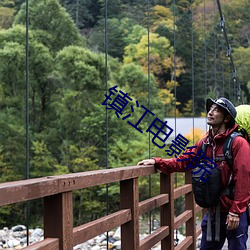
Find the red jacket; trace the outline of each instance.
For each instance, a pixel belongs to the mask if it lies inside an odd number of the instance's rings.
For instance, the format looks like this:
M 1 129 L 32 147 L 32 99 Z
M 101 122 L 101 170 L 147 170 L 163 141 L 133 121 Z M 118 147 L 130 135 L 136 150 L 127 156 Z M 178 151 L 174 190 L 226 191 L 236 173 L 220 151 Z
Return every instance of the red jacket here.
M 235 186 L 234 189 L 234 200 L 231 200 L 223 193 L 220 199 L 221 211 L 227 212 L 229 211 L 236 214 L 241 215 L 245 211 L 250 200 L 250 145 L 245 139 L 238 135 L 234 140 L 232 145 L 233 165 L 233 178 Z M 209 131 L 204 138 L 196 143 L 197 148 L 187 149 L 186 152 L 191 152 L 192 150 L 193 154 L 186 155 L 182 155 L 177 158 L 168 159 L 154 158 L 155 162 L 155 166 L 162 172 L 166 174 L 176 172 L 185 172 L 188 165 L 197 152 L 202 149 L 202 142 L 207 143 L 207 150 L 206 155 L 210 160 L 213 156 L 213 160 L 218 157 L 224 157 L 223 152 L 223 147 L 225 139 L 228 135 L 234 131 L 238 131 L 238 125 L 235 125 L 234 127 L 221 134 L 216 135 L 213 140 L 209 135 L 211 131 Z M 221 182 L 223 190 L 227 185 L 230 178 L 230 168 L 226 161 L 217 161 L 217 165 L 221 170 Z M 177 161 L 177 159 L 184 159 L 189 158 L 191 159 L 187 161 Z M 192 170 L 190 167 L 187 171 Z

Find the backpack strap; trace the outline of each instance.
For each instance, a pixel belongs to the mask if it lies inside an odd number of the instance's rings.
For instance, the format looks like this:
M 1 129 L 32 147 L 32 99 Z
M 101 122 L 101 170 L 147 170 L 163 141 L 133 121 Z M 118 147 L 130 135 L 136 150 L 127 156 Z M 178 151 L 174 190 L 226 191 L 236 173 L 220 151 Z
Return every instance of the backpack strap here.
M 223 146 L 223 152 L 225 159 L 227 162 L 232 172 L 233 167 L 233 163 L 232 148 L 232 144 L 234 139 L 238 136 L 242 136 L 242 134 L 238 132 L 234 132 L 232 133 L 227 137 L 225 142 Z
M 206 155 L 207 147 L 207 143 L 206 145 L 203 141 L 202 143 L 202 148 L 201 149 Z
M 233 163 L 232 148 L 232 144 L 234 139 L 238 136 L 242 136 L 242 134 L 238 132 L 233 132 L 227 137 L 225 142 L 223 146 L 223 152 L 225 159 L 228 164 L 232 173 L 233 170 Z M 231 172 L 229 183 L 228 183 L 226 188 L 223 193 L 226 194 L 232 201 L 234 198 L 234 185 L 232 180 L 233 178 L 232 174 Z

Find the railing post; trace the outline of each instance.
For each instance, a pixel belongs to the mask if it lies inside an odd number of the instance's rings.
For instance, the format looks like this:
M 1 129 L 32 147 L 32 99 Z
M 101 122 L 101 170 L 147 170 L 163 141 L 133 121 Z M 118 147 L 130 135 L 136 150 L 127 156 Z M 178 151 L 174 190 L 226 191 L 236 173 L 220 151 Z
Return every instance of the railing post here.
M 139 250 L 139 197 L 138 178 L 134 178 L 134 179 L 125 180 L 120 182 L 120 203 L 121 209 L 131 209 L 132 220 L 128 222 L 121 226 L 121 249 L 138 250 Z
M 73 250 L 73 222 L 72 199 L 72 192 L 66 192 L 50 196 L 44 198 L 44 238 L 59 238 L 59 242 L 60 250 Z
M 191 192 L 185 195 L 185 210 L 191 210 L 192 212 L 192 216 L 186 223 L 186 236 L 191 236 L 193 237 L 193 241 L 192 245 L 187 249 L 190 250 L 195 250 L 196 248 L 196 208 L 193 192 Z M 189 171 L 187 171 L 185 175 L 185 183 L 187 184 L 191 184 L 191 172 Z
M 169 234 L 166 238 L 161 241 L 161 249 L 164 250 L 173 250 L 174 248 L 174 181 L 173 174 L 168 174 L 168 175 L 161 173 L 160 174 L 160 193 L 163 194 L 169 194 L 169 202 L 161 207 L 160 214 L 161 212 L 161 226 L 168 226 L 169 228 Z

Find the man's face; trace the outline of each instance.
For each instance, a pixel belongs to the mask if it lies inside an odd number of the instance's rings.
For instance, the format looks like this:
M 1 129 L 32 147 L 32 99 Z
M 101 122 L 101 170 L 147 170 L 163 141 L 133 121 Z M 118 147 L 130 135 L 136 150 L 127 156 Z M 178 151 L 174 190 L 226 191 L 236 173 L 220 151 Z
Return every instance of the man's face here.
M 207 114 L 207 124 L 213 127 L 219 127 L 223 122 L 225 117 L 224 117 L 225 115 L 222 108 L 215 104 L 213 104 L 210 109 L 208 113 Z

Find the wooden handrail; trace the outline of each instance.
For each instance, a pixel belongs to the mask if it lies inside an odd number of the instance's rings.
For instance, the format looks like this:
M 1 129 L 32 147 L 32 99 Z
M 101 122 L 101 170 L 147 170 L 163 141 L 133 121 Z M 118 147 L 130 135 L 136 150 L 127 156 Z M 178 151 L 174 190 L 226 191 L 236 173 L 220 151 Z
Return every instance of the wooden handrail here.
M 186 184 L 178 188 L 174 189 L 174 183 L 173 174 L 167 175 L 160 173 L 160 194 L 143 201 L 139 202 L 139 187 L 138 178 L 142 176 L 148 176 L 157 173 L 154 166 L 131 166 L 125 167 L 69 174 L 24 180 L 0 184 L 0 206 L 22 202 L 40 198 L 44 198 L 44 240 L 22 249 L 53 250 L 72 250 L 74 246 L 90 239 L 105 232 L 112 230 L 117 227 L 121 226 L 121 239 L 122 249 L 137 250 L 146 250 L 152 247 L 157 243 L 161 241 L 161 250 L 184 249 L 196 249 L 196 238 L 201 232 L 200 227 L 196 227 L 196 213 L 202 210 L 194 202 L 190 180 L 190 173 L 187 173 L 185 178 Z M 111 183 L 113 182 L 120 182 L 120 210 L 98 219 L 73 228 L 73 212 L 72 191 Z M 159 207 L 161 216 L 161 225 L 157 230 L 140 241 L 139 236 L 139 216 Z M 185 203 L 186 211 L 174 219 L 174 200 L 183 195 L 185 196 Z M 174 247 L 174 230 L 186 223 L 186 238 L 176 247 Z
M 117 182 L 124 180 L 136 178 L 142 176 L 147 176 L 156 173 L 155 167 L 151 166 L 134 166 L 130 167 L 124 167 L 112 169 L 104 170 L 100 170 L 76 173 L 72 174 L 68 174 L 56 176 L 51 176 L 40 178 L 36 178 L 27 180 L 23 180 L 5 183 L 0 183 L 0 206 L 41 198 L 52 195 L 69 191 L 77 190 L 110 183 Z

